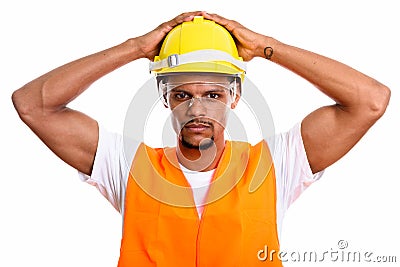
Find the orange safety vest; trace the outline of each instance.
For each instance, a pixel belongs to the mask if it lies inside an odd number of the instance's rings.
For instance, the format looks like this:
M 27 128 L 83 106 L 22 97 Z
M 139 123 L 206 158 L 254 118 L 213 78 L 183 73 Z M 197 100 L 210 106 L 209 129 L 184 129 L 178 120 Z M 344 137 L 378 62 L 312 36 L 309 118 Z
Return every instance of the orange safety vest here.
M 139 147 L 132 164 L 126 191 L 123 234 L 118 267 L 149 266 L 165 267 L 246 266 L 283 266 L 277 255 L 279 248 L 276 218 L 276 189 L 274 168 L 268 146 L 264 140 L 253 147 L 245 142 L 227 141 L 224 151 L 213 177 L 207 196 L 207 203 L 200 220 L 195 206 L 191 189 L 178 164 L 175 148 L 155 149 L 142 144 Z

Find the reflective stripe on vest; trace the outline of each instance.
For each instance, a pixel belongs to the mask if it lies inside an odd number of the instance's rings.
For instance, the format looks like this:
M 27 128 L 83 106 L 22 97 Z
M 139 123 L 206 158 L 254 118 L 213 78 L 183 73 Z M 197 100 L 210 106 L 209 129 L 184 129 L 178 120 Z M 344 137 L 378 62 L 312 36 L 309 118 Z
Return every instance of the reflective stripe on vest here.
M 177 163 L 175 148 L 153 149 L 141 143 L 133 161 L 128 180 L 125 203 L 123 235 L 121 243 L 121 250 L 118 267 L 149 266 L 165 267 L 180 266 L 188 267 L 219 266 L 282 266 L 277 255 L 279 248 L 276 220 L 276 189 L 274 168 L 268 146 L 264 141 L 254 146 L 244 142 L 227 142 L 214 176 L 207 197 L 207 202 L 200 221 L 194 202 L 192 191 Z M 255 190 L 250 190 L 254 183 L 258 184 Z M 264 254 L 275 251 L 273 257 Z

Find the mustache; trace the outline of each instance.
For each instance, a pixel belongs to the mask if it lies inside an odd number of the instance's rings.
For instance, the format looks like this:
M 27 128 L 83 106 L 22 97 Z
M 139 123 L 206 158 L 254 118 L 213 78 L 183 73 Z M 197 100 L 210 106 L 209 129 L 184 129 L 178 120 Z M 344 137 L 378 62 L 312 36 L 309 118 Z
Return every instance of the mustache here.
M 193 124 L 200 124 L 208 126 L 213 127 L 213 123 L 211 121 L 199 118 L 195 118 L 193 119 L 192 119 L 188 121 L 181 124 L 181 128 L 186 127 L 184 126 L 189 126 Z

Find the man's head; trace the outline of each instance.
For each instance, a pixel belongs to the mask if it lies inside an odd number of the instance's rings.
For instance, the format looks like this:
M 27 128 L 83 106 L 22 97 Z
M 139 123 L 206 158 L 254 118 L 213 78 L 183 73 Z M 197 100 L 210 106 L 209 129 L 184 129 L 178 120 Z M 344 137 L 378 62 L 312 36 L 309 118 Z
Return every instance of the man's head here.
M 181 144 L 187 148 L 202 149 L 206 149 L 210 147 L 216 139 L 223 139 L 226 123 L 228 118 L 229 110 L 235 108 L 240 98 L 240 77 L 231 75 L 203 73 L 187 73 L 185 74 L 177 73 L 172 75 L 158 76 L 158 87 L 165 106 L 171 109 L 172 113 L 171 119 L 173 127 L 179 137 Z
M 159 56 L 155 57 L 154 62 L 150 62 L 150 70 L 156 74 L 157 84 L 165 106 L 172 110 L 172 120 L 173 126 L 179 138 L 180 144 L 187 148 L 202 149 L 208 149 L 215 141 L 224 139 L 224 131 L 228 115 L 230 109 L 235 107 L 240 97 L 241 84 L 245 71 L 245 64 L 239 55 L 234 41 L 230 33 L 223 27 L 210 20 L 205 20 L 201 17 L 195 17 L 193 21 L 185 22 L 172 29 L 165 38 L 160 50 Z

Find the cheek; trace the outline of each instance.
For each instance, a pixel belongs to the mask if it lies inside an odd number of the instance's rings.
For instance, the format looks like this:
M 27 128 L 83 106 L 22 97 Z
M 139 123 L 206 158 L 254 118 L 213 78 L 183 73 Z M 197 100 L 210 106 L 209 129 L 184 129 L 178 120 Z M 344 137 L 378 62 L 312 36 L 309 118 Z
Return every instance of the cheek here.
M 174 108 L 176 109 L 171 110 L 171 115 L 170 115 L 172 120 L 175 121 L 181 122 L 185 120 L 186 119 L 187 121 L 187 116 L 185 111 L 182 109 Z
M 180 115 L 175 112 L 172 112 L 170 115 L 170 120 L 172 124 L 172 126 L 176 133 L 178 133 L 180 132 L 181 124 L 184 121 L 183 118 L 182 119 Z
M 219 131 L 223 132 L 225 129 L 227 124 L 229 112 L 226 110 L 219 110 L 219 111 L 208 114 L 209 117 L 208 118 L 213 121 L 215 131 Z
M 225 125 L 229 115 L 230 109 L 228 108 L 221 110 L 210 111 L 208 114 L 209 117 L 212 118 L 217 121 L 224 125 Z

